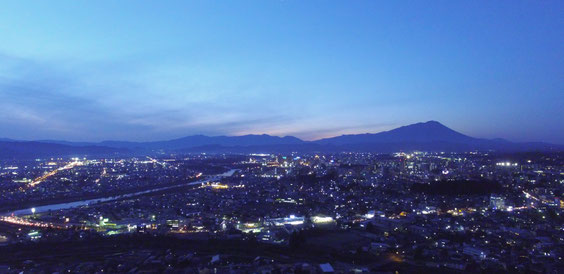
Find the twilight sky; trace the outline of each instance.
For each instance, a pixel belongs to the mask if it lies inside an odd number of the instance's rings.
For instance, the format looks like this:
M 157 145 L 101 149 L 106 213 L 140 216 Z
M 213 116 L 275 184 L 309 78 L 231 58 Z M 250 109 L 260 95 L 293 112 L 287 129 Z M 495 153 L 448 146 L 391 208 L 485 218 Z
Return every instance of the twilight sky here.
M 0 137 L 19 139 L 61 139 L 77 141 L 97 141 L 111 139 L 143 141 L 175 138 L 193 134 L 236 135 L 254 133 L 297 136 L 308 140 L 347 133 L 377 132 L 420 121 L 436 120 L 467 135 L 489 138 L 500 137 L 515 141 L 543 141 L 564 144 L 564 1 L 431 1 L 354 1 L 29 1 L 2 1 L 0 9 Z

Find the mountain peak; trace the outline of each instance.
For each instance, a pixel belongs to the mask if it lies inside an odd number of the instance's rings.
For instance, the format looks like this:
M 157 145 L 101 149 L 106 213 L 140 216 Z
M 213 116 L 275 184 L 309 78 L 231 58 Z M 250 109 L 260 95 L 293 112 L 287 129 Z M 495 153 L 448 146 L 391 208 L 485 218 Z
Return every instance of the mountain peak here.
M 423 124 L 432 125 L 437 125 L 444 126 L 443 124 L 437 121 L 433 120 L 429 120 L 429 121 L 423 123 Z
M 439 122 L 434 120 L 432 120 L 425 122 L 421 122 L 404 126 L 402 127 L 419 126 L 429 127 L 442 128 L 449 128 Z
M 475 140 L 475 139 L 455 131 L 449 128 L 437 121 L 432 120 L 430 121 L 417 123 L 378 133 L 372 134 L 343 135 L 341 136 L 320 140 L 317 142 L 326 144 L 330 143 L 335 144 L 355 144 L 378 143 L 404 143 L 408 142 L 415 143 L 444 142 L 450 142 L 454 143 L 469 142 Z

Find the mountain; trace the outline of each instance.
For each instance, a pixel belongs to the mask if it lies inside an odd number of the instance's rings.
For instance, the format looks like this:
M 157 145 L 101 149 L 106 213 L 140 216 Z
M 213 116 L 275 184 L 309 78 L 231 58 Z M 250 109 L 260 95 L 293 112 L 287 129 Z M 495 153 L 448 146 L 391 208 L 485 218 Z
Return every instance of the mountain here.
M 179 149 L 196 147 L 214 145 L 224 146 L 228 147 L 235 146 L 258 146 L 281 145 L 295 145 L 305 143 L 302 140 L 291 136 L 280 137 L 264 134 L 260 135 L 227 136 L 217 136 L 211 137 L 203 135 L 197 135 L 161 142 L 144 143 L 150 147 L 162 149 Z
M 0 158 L 32 158 L 66 156 L 83 156 L 87 155 L 92 156 L 125 155 L 149 153 L 157 151 L 195 152 L 196 151 L 207 152 L 221 151 L 230 152 L 239 152 L 252 151 L 256 148 L 259 147 L 265 151 L 278 151 L 279 147 L 284 147 L 283 151 L 293 151 L 292 146 L 305 143 L 304 141 L 292 136 L 281 137 L 262 134 L 264 135 L 224 136 L 213 136 L 195 135 L 166 141 L 148 142 L 106 141 L 97 143 L 85 142 L 72 142 L 59 140 L 17 141 L 9 139 L 3 139 L 6 141 L 0 141 Z
M 188 148 L 208 146 L 212 145 L 228 147 L 235 146 L 253 146 L 257 145 L 261 146 L 276 145 L 292 145 L 305 143 L 301 139 L 291 136 L 279 137 L 265 134 L 259 135 L 254 135 L 235 136 L 214 136 L 196 135 L 175 139 L 163 141 L 145 142 L 113 141 L 103 141 L 98 143 L 86 142 L 73 142 L 57 140 L 41 140 L 36 142 L 59 144 L 73 146 L 100 146 L 118 148 L 160 150 L 158 149 L 169 150 L 184 149 Z
M 100 143 L 86 142 L 75 142 L 60 140 L 35 140 L 35 142 L 44 143 L 57 144 L 71 146 L 96 146 L 100 145 Z M 16 140 L 12 140 L 10 141 L 14 141 Z
M 129 150 L 98 146 L 72 146 L 59 144 L 45 143 L 33 141 L 0 141 L 0 159 L 25 159 L 45 157 L 55 157 L 62 156 L 73 157 L 96 156 L 100 157 L 121 155 L 128 154 Z
M 401 127 L 388 131 L 372 134 L 371 133 L 350 135 L 343 135 L 319 140 L 314 142 L 321 144 L 331 144 L 336 145 L 374 143 L 413 143 L 444 142 L 465 143 L 474 142 L 478 139 L 467 136 L 451 129 L 436 121 L 430 121 L 423 123 L 418 123 Z
M 502 139 L 483 139 L 471 137 L 453 130 L 436 121 L 421 122 L 378 133 L 344 135 L 313 141 L 304 141 L 298 138 L 290 136 L 281 137 L 268 135 L 216 136 L 195 135 L 171 140 L 150 142 L 105 141 L 96 143 L 47 140 L 32 142 L 18 142 L 13 140 L 0 142 L 0 157 L 7 155 L 14 157 L 30 155 L 56 156 L 82 154 L 96 155 L 113 154 L 144 154 L 160 151 L 186 153 L 211 152 L 224 153 L 245 153 L 254 152 L 277 153 L 300 152 L 337 152 L 350 151 L 387 153 L 401 151 L 443 151 L 448 152 L 479 151 L 502 151 L 506 152 L 521 151 L 564 151 L 564 146 L 544 143 L 515 143 Z
M 388 152 L 413 150 L 432 151 L 448 151 L 457 152 L 478 150 L 483 151 L 491 150 L 498 151 L 533 151 L 538 150 L 545 151 L 564 150 L 564 146 L 544 143 L 514 143 L 500 138 L 492 139 L 484 139 L 471 137 L 453 130 L 436 121 L 430 121 L 401 127 L 391 130 L 373 134 L 368 133 L 364 134 L 343 135 L 314 141 L 315 143 L 327 145 L 329 144 L 338 146 L 344 150 L 353 151 L 363 151 Z
M 162 150 L 174 150 L 183 149 L 206 146 L 222 146 L 226 147 L 241 146 L 248 146 L 289 145 L 303 144 L 305 142 L 295 137 L 290 136 L 280 137 L 263 134 L 261 135 L 226 136 L 216 136 L 194 135 L 172 140 L 151 142 L 135 142 L 113 141 L 104 141 L 97 144 L 104 146 L 120 148 L 139 149 Z

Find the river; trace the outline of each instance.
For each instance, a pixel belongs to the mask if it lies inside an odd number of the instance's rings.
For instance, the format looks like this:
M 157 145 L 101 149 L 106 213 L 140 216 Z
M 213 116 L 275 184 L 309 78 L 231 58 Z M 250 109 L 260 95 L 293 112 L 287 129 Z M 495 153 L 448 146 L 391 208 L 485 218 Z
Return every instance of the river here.
M 51 210 L 55 210 L 68 209 L 83 206 L 93 205 L 99 203 L 129 198 L 154 192 L 176 188 L 193 185 L 196 185 L 216 180 L 222 177 L 229 177 L 233 175 L 238 169 L 233 169 L 223 173 L 210 176 L 205 179 L 193 182 L 177 185 L 161 187 L 142 191 L 135 192 L 119 195 L 100 198 L 77 201 L 71 202 L 46 205 L 35 207 L 35 213 L 47 212 Z M 25 208 L 27 209 L 22 209 L 11 211 L 6 215 L 28 215 L 33 213 L 31 208 Z

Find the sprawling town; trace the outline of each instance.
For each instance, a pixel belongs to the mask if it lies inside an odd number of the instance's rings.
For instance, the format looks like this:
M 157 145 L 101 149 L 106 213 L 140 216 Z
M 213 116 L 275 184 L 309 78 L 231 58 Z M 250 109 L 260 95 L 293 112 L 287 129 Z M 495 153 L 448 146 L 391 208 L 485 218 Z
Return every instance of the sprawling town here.
M 473 273 L 477 272 L 564 273 L 564 153 L 517 153 L 507 154 L 480 152 L 456 153 L 399 152 L 392 154 L 353 153 L 321 154 L 167 154 L 130 158 L 56 158 L 25 160 L 7 160 L 0 162 L 0 254 L 0 272 L 15 273 L 30 271 L 97 273 L 157 272 L 180 273 L 295 273 L 420 272 Z

